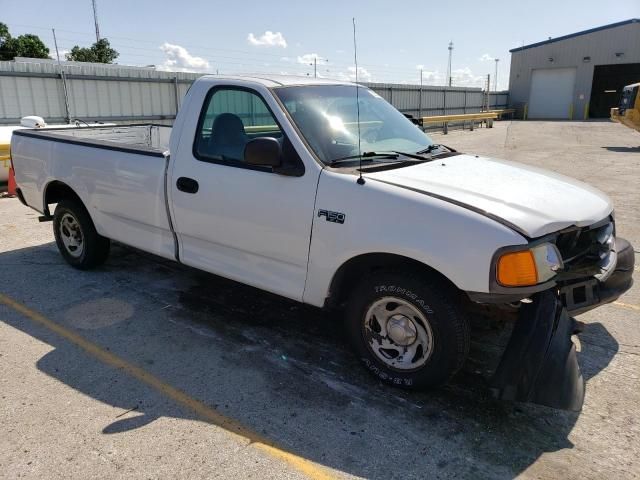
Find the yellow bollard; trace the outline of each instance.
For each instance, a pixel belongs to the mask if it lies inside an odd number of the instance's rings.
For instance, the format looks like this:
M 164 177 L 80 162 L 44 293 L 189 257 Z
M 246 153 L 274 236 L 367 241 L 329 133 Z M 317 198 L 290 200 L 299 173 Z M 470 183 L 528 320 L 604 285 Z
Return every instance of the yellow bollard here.
M 0 145 L 0 173 L 6 173 L 6 177 L 5 175 L 0 175 L 1 178 L 7 179 L 9 175 L 10 161 L 10 144 L 2 142 Z M 1 172 L 4 170 L 5 172 Z
M 574 105 L 572 102 L 569 107 L 569 119 L 572 120 L 573 120 L 574 110 Z

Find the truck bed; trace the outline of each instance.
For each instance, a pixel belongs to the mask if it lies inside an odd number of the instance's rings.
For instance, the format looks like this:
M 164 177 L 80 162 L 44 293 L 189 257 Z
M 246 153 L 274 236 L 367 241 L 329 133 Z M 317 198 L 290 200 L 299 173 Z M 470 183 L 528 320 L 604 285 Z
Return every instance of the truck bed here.
M 128 125 L 49 129 L 27 129 L 14 132 L 14 135 L 22 135 L 56 141 L 121 151 L 151 155 L 163 156 L 169 149 L 169 140 L 172 127 L 163 125 L 149 124 L 141 124 L 137 125 Z
M 170 127 L 155 125 L 106 126 L 57 129 L 27 129 L 14 131 L 12 139 L 12 158 L 23 198 L 28 205 L 47 215 L 47 194 L 49 185 L 62 183 L 76 193 L 90 212 L 97 231 L 101 235 L 168 258 L 175 258 L 175 245 L 169 222 L 166 195 L 166 181 Z

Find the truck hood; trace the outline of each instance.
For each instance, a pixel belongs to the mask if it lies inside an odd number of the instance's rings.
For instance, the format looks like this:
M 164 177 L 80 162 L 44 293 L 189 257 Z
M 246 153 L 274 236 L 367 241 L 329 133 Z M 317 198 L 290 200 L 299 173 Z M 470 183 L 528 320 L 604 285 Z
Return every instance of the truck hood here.
M 461 154 L 407 167 L 365 174 L 365 177 L 441 199 L 481 213 L 504 223 L 530 238 L 536 238 L 572 226 L 587 226 L 604 218 L 612 212 L 611 200 L 603 193 L 584 183 L 562 175 L 519 163 Z

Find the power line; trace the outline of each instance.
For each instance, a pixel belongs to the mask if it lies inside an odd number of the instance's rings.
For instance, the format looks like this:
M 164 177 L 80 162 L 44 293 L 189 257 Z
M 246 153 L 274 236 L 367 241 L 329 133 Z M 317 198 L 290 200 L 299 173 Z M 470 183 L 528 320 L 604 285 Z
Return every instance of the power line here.
M 117 36 L 108 36 L 112 42 L 112 46 L 122 48 L 129 48 L 141 50 L 157 51 L 158 45 L 172 42 Z M 255 58 L 256 52 L 244 50 L 219 48 L 192 44 L 185 44 L 181 43 L 179 46 L 188 49 L 190 54 L 194 56 L 204 56 L 198 51 L 224 52 L 228 52 L 251 56 L 251 58 Z M 369 70 L 375 69 L 379 71 L 390 72 L 397 72 L 409 75 L 413 75 L 414 69 L 410 67 L 395 67 L 372 63 L 362 63 L 361 61 L 360 66 Z M 123 43 L 114 41 L 119 39 L 132 41 L 138 43 L 146 43 L 155 45 L 155 48 L 128 45 Z M 72 33 L 87 36 L 94 35 L 88 32 L 81 32 L 56 28 L 56 32 L 61 32 Z M 276 57 L 279 59 L 288 57 L 282 54 L 275 54 L 261 51 L 260 56 Z M 11 24 L 17 26 L 40 29 L 50 31 L 49 27 L 46 28 L 37 26 L 21 24 Z M 337 66 L 348 67 L 352 65 L 347 61 L 342 62 L 338 61 L 334 61 L 330 64 Z M 75 39 L 63 38 L 66 40 L 75 42 Z M 303 55 L 295 55 L 296 59 Z M 226 58 L 237 58 L 235 57 L 223 57 Z M 57 37 L 62 40 L 63 37 Z M 216 54 L 216 57 L 222 57 Z M 295 62 L 287 62 L 292 64 Z
M 275 71 L 290 71 L 304 74 L 308 72 L 308 62 L 300 60 L 304 55 L 295 55 L 289 56 L 264 52 L 208 47 L 196 45 L 186 44 L 181 46 L 186 49 L 191 56 L 201 58 L 213 65 L 212 69 L 224 67 L 255 71 L 259 69 L 267 74 Z M 151 63 L 163 62 L 166 60 L 159 47 L 165 42 L 127 37 L 114 36 L 110 38 L 113 47 L 121 53 L 120 60 L 131 61 L 145 66 Z M 366 80 L 382 83 L 402 83 L 413 84 L 416 70 L 414 67 L 401 67 L 371 63 L 359 63 L 360 73 L 364 70 L 374 77 Z M 340 61 L 331 61 L 327 60 L 320 69 L 316 64 L 316 75 L 330 78 L 353 79 L 353 67 L 351 63 Z M 90 37 L 92 33 L 56 29 L 56 32 L 65 32 L 73 36 L 58 37 L 62 48 L 69 49 L 77 44 L 83 44 L 86 40 L 78 41 L 78 37 Z M 447 76 L 442 83 L 461 83 L 452 70 L 448 69 Z M 481 86 L 482 78 L 464 82 L 464 86 Z M 12 24 L 14 26 L 36 29 L 44 29 L 44 27 L 30 25 Z M 128 58 L 139 59 L 145 59 L 140 61 L 128 60 Z M 140 43 L 145 43 L 153 46 L 140 46 Z M 135 46 L 128 42 L 136 42 Z M 442 78 L 438 73 L 437 78 Z

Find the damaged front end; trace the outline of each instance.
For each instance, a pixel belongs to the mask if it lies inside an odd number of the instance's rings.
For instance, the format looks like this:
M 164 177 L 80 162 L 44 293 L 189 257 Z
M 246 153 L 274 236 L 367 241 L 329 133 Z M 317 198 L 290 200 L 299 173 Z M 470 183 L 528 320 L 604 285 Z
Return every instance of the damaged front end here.
M 534 295 L 531 302 L 522 305 L 509 342 L 498 367 L 490 383 L 491 391 L 497 399 L 537 403 L 554 408 L 577 411 L 581 410 L 584 398 L 584 381 L 578 365 L 575 346 L 571 338 L 576 331 L 576 322 L 568 314 L 557 295 L 552 291 L 546 291 Z
M 625 239 L 615 238 L 614 220 L 610 218 L 589 227 L 573 229 L 558 233 L 553 241 L 562 256 L 563 268 L 558 273 L 553 287 L 533 294 L 520 305 L 509 343 L 490 382 L 490 387 L 494 396 L 498 399 L 537 403 L 555 408 L 576 411 L 581 411 L 585 391 L 584 382 L 577 360 L 576 349 L 571 336 L 579 332 L 578 323 L 572 317 L 615 300 L 633 285 L 632 275 L 635 261 L 633 248 Z

